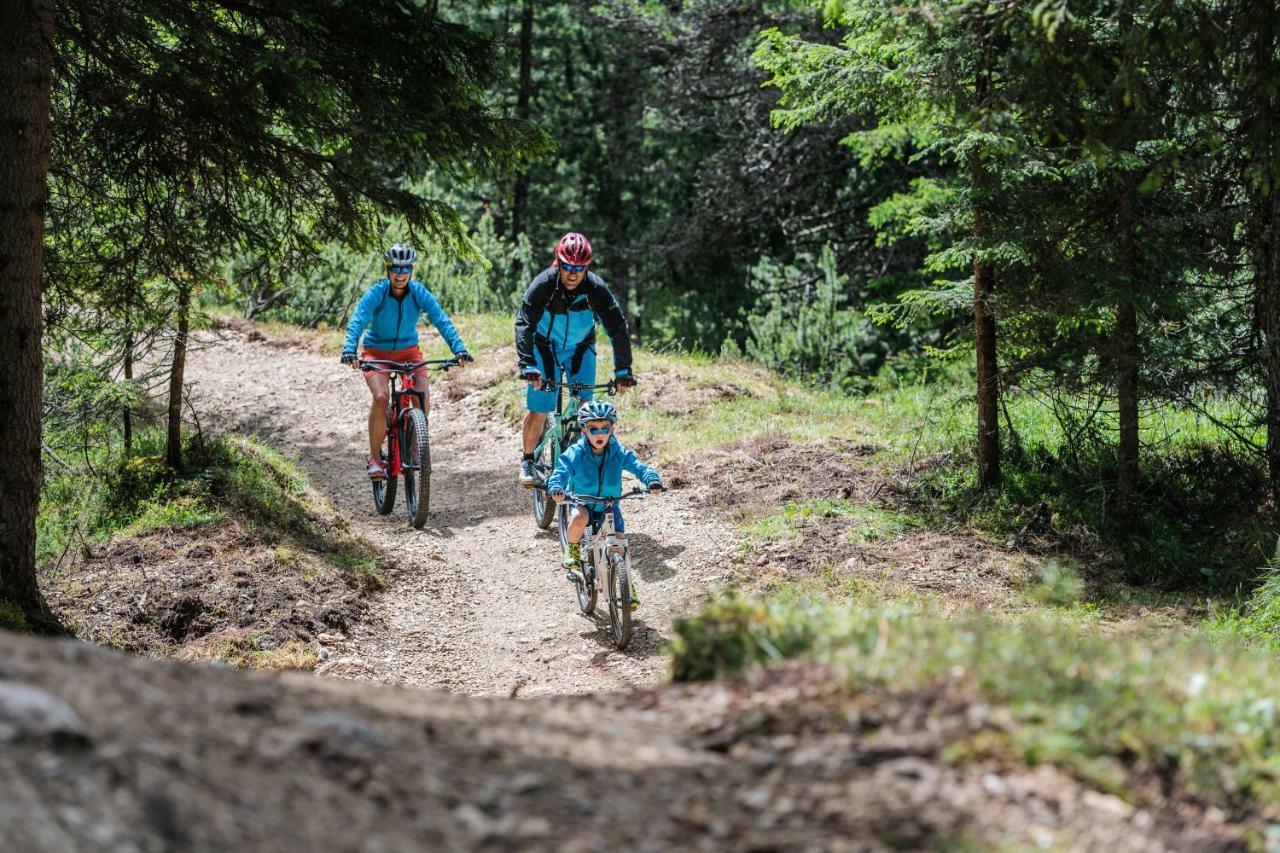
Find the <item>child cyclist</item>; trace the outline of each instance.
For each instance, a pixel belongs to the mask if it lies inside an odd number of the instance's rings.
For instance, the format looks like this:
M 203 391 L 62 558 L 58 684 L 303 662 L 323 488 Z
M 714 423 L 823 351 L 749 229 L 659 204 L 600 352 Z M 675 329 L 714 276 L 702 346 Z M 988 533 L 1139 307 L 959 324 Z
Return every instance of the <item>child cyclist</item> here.
M 576 417 L 584 435 L 560 455 L 554 470 L 546 482 L 546 490 L 557 503 L 565 501 L 568 493 L 614 497 L 622 495 L 622 471 L 631 471 L 652 494 L 663 490 L 660 473 L 639 460 L 634 452 L 620 443 L 614 434 L 618 416 L 616 407 L 607 401 L 591 400 L 581 406 Z M 574 504 L 570 512 L 567 538 L 569 543 L 563 567 L 572 572 L 580 572 L 582 568 L 581 541 L 588 521 L 596 531 L 603 521 L 603 503 Z M 621 534 L 625 528 L 619 503 L 614 502 L 612 511 L 615 529 Z M 630 607 L 635 608 L 640 602 L 633 583 Z
M 358 367 L 357 347 L 363 335 L 364 358 L 406 363 L 423 361 L 417 329 L 419 317 L 424 313 L 440 333 L 461 365 L 473 360 L 449 318 L 436 299 L 424 285 L 410 277 L 418 254 L 412 247 L 398 242 L 385 251 L 386 277 L 371 286 L 360 300 L 349 323 L 341 357 L 341 363 Z M 380 450 L 387 428 L 387 409 L 390 393 L 387 371 L 382 369 L 365 371 L 365 379 L 373 397 L 368 419 L 368 430 L 370 454 L 366 473 L 371 480 L 384 480 L 388 474 Z M 423 393 L 429 406 L 427 370 L 424 366 L 413 374 L 413 387 Z

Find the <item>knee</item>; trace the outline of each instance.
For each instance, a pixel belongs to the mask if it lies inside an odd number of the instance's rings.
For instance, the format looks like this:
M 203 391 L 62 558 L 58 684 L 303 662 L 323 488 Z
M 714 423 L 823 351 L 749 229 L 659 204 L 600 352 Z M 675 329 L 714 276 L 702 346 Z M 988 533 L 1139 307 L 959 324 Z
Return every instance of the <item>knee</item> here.
M 375 411 L 384 411 L 389 402 L 390 398 L 389 392 L 374 392 L 373 397 L 372 406 Z

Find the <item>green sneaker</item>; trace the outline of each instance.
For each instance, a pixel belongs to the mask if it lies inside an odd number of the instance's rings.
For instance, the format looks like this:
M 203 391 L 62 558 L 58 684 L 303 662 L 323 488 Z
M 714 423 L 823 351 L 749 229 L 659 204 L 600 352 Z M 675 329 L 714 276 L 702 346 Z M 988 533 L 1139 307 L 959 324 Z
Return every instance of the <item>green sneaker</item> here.
M 566 554 L 561 566 L 567 570 L 578 571 L 582 571 L 581 543 L 570 543 L 567 548 Z
M 638 607 L 640 603 L 637 588 L 634 582 L 631 583 L 630 598 L 630 610 L 635 611 Z

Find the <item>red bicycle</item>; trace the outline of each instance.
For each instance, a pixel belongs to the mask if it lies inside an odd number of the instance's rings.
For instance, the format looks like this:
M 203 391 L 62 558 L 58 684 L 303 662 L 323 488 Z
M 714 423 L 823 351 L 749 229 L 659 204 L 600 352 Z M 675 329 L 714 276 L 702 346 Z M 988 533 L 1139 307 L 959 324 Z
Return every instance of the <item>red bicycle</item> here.
M 359 360 L 360 368 L 366 372 L 375 370 L 387 373 L 390 379 L 390 397 L 387 409 L 387 431 L 383 442 L 381 456 L 387 472 L 385 479 L 371 481 L 376 512 L 382 515 L 389 515 L 394 508 L 398 479 L 404 478 L 405 500 L 409 523 L 417 529 L 426 523 L 429 508 L 431 463 L 425 393 L 413 387 L 413 373 L 424 367 L 433 367 L 443 371 L 460 364 L 456 358 L 405 363 L 382 360 Z

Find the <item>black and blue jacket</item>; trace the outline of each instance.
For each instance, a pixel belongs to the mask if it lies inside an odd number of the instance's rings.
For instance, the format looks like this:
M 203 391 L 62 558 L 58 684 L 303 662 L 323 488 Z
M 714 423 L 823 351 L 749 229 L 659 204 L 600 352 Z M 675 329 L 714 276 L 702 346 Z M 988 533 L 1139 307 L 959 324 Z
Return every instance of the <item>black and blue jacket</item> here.
M 603 325 L 613 347 L 615 372 L 624 375 L 630 372 L 632 357 L 626 318 L 616 299 L 600 277 L 588 271 L 580 284 L 571 291 L 563 287 L 556 266 L 539 273 L 525 291 L 515 324 L 518 365 L 521 370 L 535 367 L 535 346 L 542 352 L 544 364 L 563 363 L 566 358 L 572 358 L 571 373 L 575 373 L 584 353 L 594 347 L 596 322 Z

